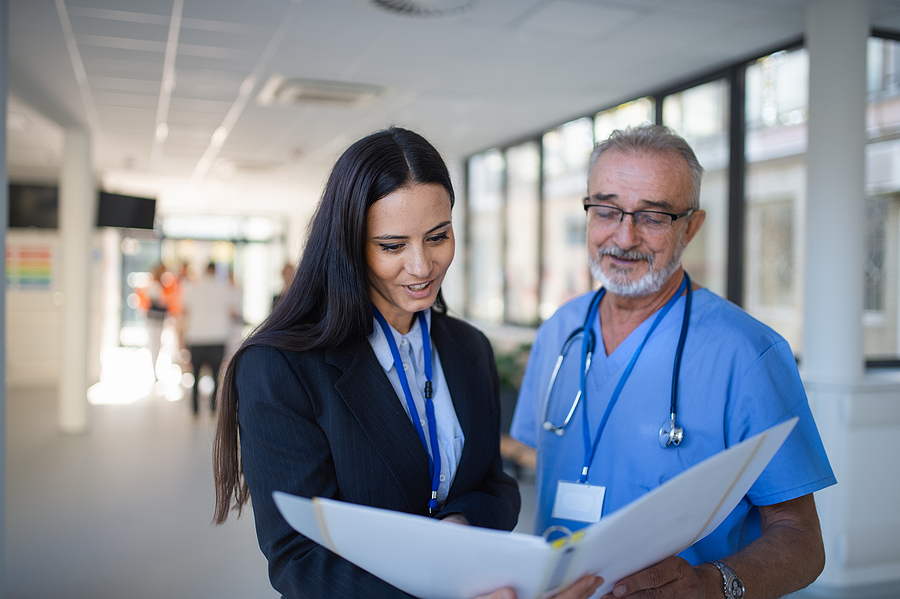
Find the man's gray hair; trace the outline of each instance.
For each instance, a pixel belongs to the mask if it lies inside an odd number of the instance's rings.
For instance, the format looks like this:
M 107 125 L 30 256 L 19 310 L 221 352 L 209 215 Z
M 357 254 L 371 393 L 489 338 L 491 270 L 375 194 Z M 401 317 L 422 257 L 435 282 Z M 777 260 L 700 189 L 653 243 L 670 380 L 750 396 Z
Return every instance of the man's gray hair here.
M 609 150 L 615 150 L 627 155 L 643 152 L 653 155 L 674 152 L 684 158 L 690 171 L 691 181 L 690 208 L 699 209 L 699 201 L 701 182 L 704 169 L 699 163 L 694 152 L 686 141 L 669 128 L 664 126 L 645 123 L 639 126 L 629 127 L 624 130 L 616 130 L 605 140 L 596 144 L 590 157 L 588 174 L 592 173 L 594 166 L 600 155 Z

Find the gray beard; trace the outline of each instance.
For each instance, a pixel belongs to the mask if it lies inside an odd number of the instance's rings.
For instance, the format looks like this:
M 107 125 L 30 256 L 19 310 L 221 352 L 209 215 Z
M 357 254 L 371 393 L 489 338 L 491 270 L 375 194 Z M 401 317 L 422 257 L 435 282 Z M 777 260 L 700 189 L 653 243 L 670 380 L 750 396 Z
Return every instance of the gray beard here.
M 627 251 L 614 246 L 610 248 L 600 248 L 596 257 L 589 254 L 589 261 L 591 274 L 608 292 L 621 297 L 638 297 L 651 295 L 659 291 L 663 285 L 678 268 L 681 262 L 681 258 L 686 247 L 684 240 L 684 231 L 677 242 L 675 251 L 669 263 L 659 270 L 654 270 L 654 256 L 634 251 Z M 604 255 L 632 260 L 644 260 L 649 264 L 648 272 L 636 281 L 628 281 L 626 272 L 613 269 L 610 275 L 604 272 L 601 266 L 601 259 Z

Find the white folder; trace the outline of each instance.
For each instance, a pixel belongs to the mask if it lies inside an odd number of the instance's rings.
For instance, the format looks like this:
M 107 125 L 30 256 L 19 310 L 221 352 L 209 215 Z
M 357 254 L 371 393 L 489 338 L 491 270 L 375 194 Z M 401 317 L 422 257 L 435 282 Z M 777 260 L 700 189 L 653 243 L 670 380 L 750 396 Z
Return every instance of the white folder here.
M 273 494 L 276 505 L 288 523 L 300 533 L 387 582 L 415 596 L 432 599 L 468 599 L 506 586 L 515 589 L 518 599 L 534 599 L 568 585 L 589 572 L 605 578 L 596 597 L 609 592 L 618 580 L 680 552 L 713 531 L 730 513 L 772 459 L 797 422 L 796 416 L 701 462 L 624 507 L 564 539 L 548 542 L 541 537 L 445 523 L 430 518 L 320 498 L 308 499 L 279 492 Z

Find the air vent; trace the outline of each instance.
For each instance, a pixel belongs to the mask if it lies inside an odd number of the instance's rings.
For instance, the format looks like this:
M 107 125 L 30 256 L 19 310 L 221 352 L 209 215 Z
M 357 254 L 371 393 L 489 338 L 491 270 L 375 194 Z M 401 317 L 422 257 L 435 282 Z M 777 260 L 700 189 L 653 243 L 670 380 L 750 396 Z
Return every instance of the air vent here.
M 455 15 L 466 11 L 475 5 L 476 0 L 372 0 L 374 5 L 389 11 L 410 16 L 422 16 L 426 17 Z
M 385 91 L 383 87 L 356 83 L 296 78 L 286 78 L 278 74 L 273 74 L 264 84 L 257 97 L 258 104 L 267 105 L 300 105 L 312 103 L 352 106 L 362 105 L 373 101 Z

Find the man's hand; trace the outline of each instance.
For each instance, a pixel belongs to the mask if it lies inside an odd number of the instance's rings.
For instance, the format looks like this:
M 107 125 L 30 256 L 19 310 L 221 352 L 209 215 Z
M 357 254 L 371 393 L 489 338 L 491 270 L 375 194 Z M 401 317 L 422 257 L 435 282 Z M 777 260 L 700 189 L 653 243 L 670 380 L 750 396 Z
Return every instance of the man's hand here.
M 748 589 L 753 589 L 753 596 L 762 599 L 772 599 L 785 596 L 809 585 L 823 570 L 825 557 L 820 528 L 813 495 L 808 495 L 769 506 L 759 506 L 762 535 L 741 551 L 727 558 L 728 565 L 738 573 Z M 681 597 L 720 599 L 723 595 L 722 575 L 712 564 L 703 564 L 693 567 L 683 558 L 671 557 L 653 566 L 619 581 L 605 598 L 657 599 Z
M 715 592 L 721 576 L 717 569 L 706 564 L 695 568 L 682 558 L 673 556 L 621 580 L 615 585 L 611 594 L 604 595 L 604 599 L 609 599 L 625 597 L 637 599 L 650 598 L 656 599 L 669 598 L 682 598 L 701 599 L 705 597 L 720 597 Z

